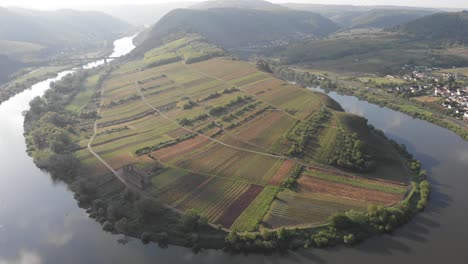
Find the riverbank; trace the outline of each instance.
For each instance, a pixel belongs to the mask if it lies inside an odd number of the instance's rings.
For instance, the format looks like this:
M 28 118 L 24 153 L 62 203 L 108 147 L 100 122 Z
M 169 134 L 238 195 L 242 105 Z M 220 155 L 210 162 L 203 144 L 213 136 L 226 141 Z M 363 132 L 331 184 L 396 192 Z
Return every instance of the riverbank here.
M 22 92 L 35 84 L 57 76 L 59 72 L 61 72 L 72 68 L 72 65 L 68 65 L 64 66 L 54 66 L 38 68 L 31 71 L 27 73 L 22 72 L 14 75 L 22 75 L 0 86 L 0 104 L 17 94 Z
M 286 80 L 295 82 L 306 87 L 315 86 L 319 86 L 327 91 L 335 91 L 341 94 L 354 96 L 371 103 L 389 108 L 409 115 L 415 118 L 427 121 L 448 129 L 456 133 L 465 140 L 468 140 L 468 126 L 461 121 L 454 122 L 451 117 L 446 116 L 431 109 L 426 108 L 422 103 L 418 103 L 413 100 L 397 97 L 379 90 L 356 86 L 356 85 L 342 80 L 336 81 L 332 81 L 325 77 L 321 80 L 317 80 L 315 75 L 307 72 L 307 70 L 301 71 L 286 67 L 279 67 L 275 69 L 275 73 L 280 77 Z

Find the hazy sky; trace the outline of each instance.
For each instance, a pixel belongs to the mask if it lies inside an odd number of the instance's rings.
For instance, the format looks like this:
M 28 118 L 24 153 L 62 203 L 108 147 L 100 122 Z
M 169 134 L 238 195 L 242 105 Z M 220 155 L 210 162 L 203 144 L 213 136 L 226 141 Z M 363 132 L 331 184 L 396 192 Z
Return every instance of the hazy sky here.
M 0 0 L 0 6 L 18 6 L 30 8 L 52 9 L 63 8 L 70 8 L 77 5 L 81 6 L 86 5 L 105 5 L 110 4 L 114 5 L 127 3 L 132 4 L 139 4 L 181 2 L 184 0 L 177 0 L 173 1 L 165 0 Z M 290 2 L 301 3 L 337 4 L 371 5 L 393 5 L 414 6 L 437 7 L 462 8 L 468 8 L 468 0 L 271 0 L 271 2 L 280 3 Z M 199 2 L 204 0 L 185 0 L 186 2 Z

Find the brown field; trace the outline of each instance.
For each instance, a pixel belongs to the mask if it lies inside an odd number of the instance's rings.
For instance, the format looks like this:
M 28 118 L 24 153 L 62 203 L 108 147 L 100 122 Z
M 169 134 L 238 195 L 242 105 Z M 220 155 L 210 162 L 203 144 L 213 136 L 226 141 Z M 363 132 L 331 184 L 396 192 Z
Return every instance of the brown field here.
M 420 97 L 415 97 L 414 100 L 425 103 L 432 103 L 440 101 L 441 99 L 440 97 L 430 96 L 422 96 Z
M 216 222 L 227 228 L 231 227 L 234 222 L 258 195 L 263 191 L 264 187 L 257 185 L 251 185 L 248 189 L 231 204 L 224 212 L 221 216 Z
M 351 210 L 365 210 L 369 204 L 368 203 L 354 200 L 344 199 L 344 198 L 332 195 L 325 195 L 317 193 L 305 193 L 281 192 L 271 206 L 268 214 L 263 221 L 265 226 L 269 228 L 278 228 L 282 226 L 314 226 L 323 224 L 327 222 L 329 217 L 335 213 L 340 212 L 345 212 Z
M 176 180 L 168 185 L 162 187 L 154 186 L 157 188 L 156 195 L 162 198 L 162 200 L 168 204 L 171 204 L 185 196 L 188 193 L 202 185 L 207 181 L 211 179 L 205 176 L 190 173 L 190 174 L 184 176 L 176 179 Z M 154 179 L 155 182 L 159 182 L 158 179 Z
M 372 179 L 368 179 L 349 174 L 349 173 L 342 172 L 334 170 L 322 168 L 314 167 L 307 167 L 307 170 L 312 172 L 314 171 L 326 173 L 342 177 L 349 179 L 359 179 L 360 181 L 364 181 L 376 183 L 377 182 L 381 185 L 386 186 L 390 186 L 395 187 L 395 185 L 398 186 L 407 186 L 407 184 L 405 183 L 400 182 L 396 181 L 382 179 L 376 178 Z
M 190 133 L 190 132 L 183 128 L 178 128 L 174 130 L 173 130 L 166 134 L 169 136 L 174 139 L 181 137 Z
M 159 150 L 152 153 L 154 156 L 163 161 L 167 161 L 177 157 L 182 154 L 189 152 L 198 148 L 204 145 L 210 141 L 207 138 L 199 136 L 195 136 L 197 137 L 182 142 L 178 144 Z
M 276 172 L 270 179 L 268 182 L 268 184 L 278 186 L 288 174 L 290 170 L 294 167 L 295 163 L 294 161 L 290 160 L 285 160 Z
M 299 181 L 299 192 L 316 192 L 326 194 L 330 194 L 351 199 L 360 200 L 378 204 L 387 205 L 387 206 L 392 205 L 399 201 L 403 199 L 402 195 L 373 190 L 338 183 L 315 178 L 311 177 L 302 177 Z
M 242 131 L 243 132 L 238 133 L 238 135 L 245 139 L 250 141 L 251 140 L 257 137 L 267 130 L 271 128 L 274 124 L 275 122 L 281 118 L 283 114 L 280 112 L 269 112 L 257 118 L 244 125 L 243 128 L 247 128 Z

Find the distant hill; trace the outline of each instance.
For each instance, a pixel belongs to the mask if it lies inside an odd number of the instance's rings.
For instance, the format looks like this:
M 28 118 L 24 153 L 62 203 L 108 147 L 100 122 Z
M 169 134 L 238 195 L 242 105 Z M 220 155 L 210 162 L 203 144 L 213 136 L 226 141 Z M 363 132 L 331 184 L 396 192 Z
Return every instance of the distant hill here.
M 0 40 L 16 41 L 37 44 L 49 47 L 72 47 L 86 45 L 95 41 L 105 40 L 114 38 L 117 33 L 122 33 L 130 28 L 129 24 L 111 16 L 98 12 L 88 12 L 68 10 L 50 11 L 39 11 L 23 9 L 6 9 L 2 8 L 0 11 Z
M 417 19 L 434 13 L 433 11 L 419 10 L 393 9 L 378 9 L 365 12 L 351 19 L 350 28 L 367 28 L 371 27 L 376 28 L 386 28 L 391 27 L 409 22 Z
M 384 28 L 399 25 L 419 18 L 428 15 L 439 12 L 442 10 L 427 8 L 406 7 L 392 6 L 363 6 L 341 5 L 327 5 L 305 4 L 285 4 L 284 6 L 294 9 L 315 12 L 320 14 L 332 20 L 344 28 Z
M 190 8 L 198 9 L 221 8 L 239 8 L 250 9 L 271 10 L 278 10 L 285 9 L 287 8 L 280 5 L 274 4 L 270 2 L 262 0 L 211 0 L 213 1 L 208 1 L 196 4 Z
M 443 42 L 453 44 L 468 44 L 468 11 L 461 12 L 455 12 L 439 13 L 424 17 L 397 27 L 393 30 L 411 35 L 419 39 L 424 39 L 439 42 Z
M 7 80 L 7 77 L 18 70 L 26 64 L 24 63 L 56 55 L 63 51 L 70 51 L 74 52 L 97 47 L 102 47 L 132 27 L 129 24 L 123 21 L 105 14 L 97 12 L 83 12 L 70 10 L 48 11 L 39 11 L 16 8 L 0 8 L 0 84 Z
M 231 8 L 214 8 L 205 10 L 185 9 L 178 9 L 171 12 L 164 17 L 156 24 L 152 28 L 148 35 L 147 42 L 149 47 L 153 47 L 155 42 L 160 42 L 166 37 L 172 34 L 179 33 L 197 33 L 205 37 L 208 41 L 225 48 L 236 48 L 263 44 L 267 45 L 273 42 L 290 41 L 296 39 L 313 38 L 317 36 L 325 36 L 338 30 L 338 26 L 330 20 L 318 14 L 308 12 L 291 10 L 266 10 Z
M 78 7 L 79 10 L 93 10 L 105 13 L 115 17 L 123 20 L 135 26 L 152 25 L 165 15 L 171 11 L 175 9 L 182 8 L 187 8 L 193 5 L 193 2 L 169 2 L 171 3 L 153 4 L 138 5 L 136 4 L 114 5 L 110 5 L 86 6 Z
M 0 84 L 1 84 L 7 81 L 9 76 L 19 69 L 21 67 L 21 63 L 17 61 L 11 59 L 5 55 L 0 54 Z

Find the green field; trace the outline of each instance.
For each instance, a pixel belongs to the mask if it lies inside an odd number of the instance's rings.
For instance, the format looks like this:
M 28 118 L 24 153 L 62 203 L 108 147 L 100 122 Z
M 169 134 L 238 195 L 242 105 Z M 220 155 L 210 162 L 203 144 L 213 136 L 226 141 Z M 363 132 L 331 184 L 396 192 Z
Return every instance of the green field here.
M 264 215 L 269 211 L 269 208 L 275 197 L 279 189 L 272 187 L 268 187 L 263 190 L 260 194 L 239 217 L 234 223 L 231 227 L 231 229 L 239 231 L 252 231 L 256 230 L 261 223 Z

